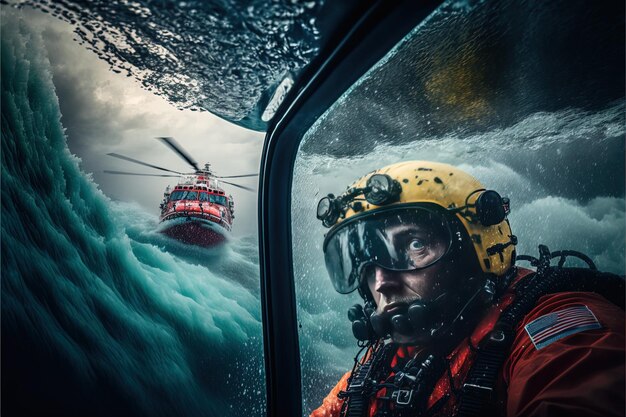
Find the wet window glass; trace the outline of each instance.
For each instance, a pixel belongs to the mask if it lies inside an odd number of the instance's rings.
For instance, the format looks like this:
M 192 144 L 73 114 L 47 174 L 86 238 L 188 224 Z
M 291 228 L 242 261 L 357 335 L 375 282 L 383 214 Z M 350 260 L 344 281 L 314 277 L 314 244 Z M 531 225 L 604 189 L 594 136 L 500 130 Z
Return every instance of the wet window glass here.
M 209 197 L 208 193 L 204 192 L 201 192 L 199 198 L 201 202 L 207 202 L 209 201 Z
M 334 203 L 317 204 L 323 196 L 343 194 L 351 184 L 378 168 L 406 160 L 443 162 L 461 169 L 510 200 L 510 225 L 518 240 L 517 253 L 537 256 L 539 243 L 553 250 L 572 249 L 588 255 L 602 271 L 624 274 L 624 138 L 623 15 L 589 2 L 530 3 L 506 1 L 482 2 L 446 2 L 414 30 L 346 92 L 303 136 L 295 163 L 292 194 L 293 265 L 297 299 L 304 415 L 312 413 L 345 373 L 352 369 L 354 356 L 359 349 L 346 313 L 353 304 L 363 302 L 357 290 L 345 295 L 368 271 L 358 257 L 367 257 L 369 248 L 359 246 L 370 228 L 389 264 L 423 266 L 442 256 L 449 238 L 447 229 L 437 232 L 435 240 L 406 238 L 405 255 L 390 250 L 380 222 L 362 227 L 346 226 L 343 233 L 334 233 L 317 218 L 332 209 Z M 421 179 L 418 171 L 399 182 L 406 187 L 421 187 L 427 180 L 446 188 L 447 177 Z M 345 210 L 366 211 L 368 202 L 354 200 L 343 206 Z M 429 249 L 426 261 L 414 254 Z M 330 224 L 342 220 L 339 212 L 336 218 L 328 217 Z
M 198 198 L 198 193 L 194 191 L 192 192 L 188 192 L 186 196 L 184 198 L 187 200 L 197 200 Z

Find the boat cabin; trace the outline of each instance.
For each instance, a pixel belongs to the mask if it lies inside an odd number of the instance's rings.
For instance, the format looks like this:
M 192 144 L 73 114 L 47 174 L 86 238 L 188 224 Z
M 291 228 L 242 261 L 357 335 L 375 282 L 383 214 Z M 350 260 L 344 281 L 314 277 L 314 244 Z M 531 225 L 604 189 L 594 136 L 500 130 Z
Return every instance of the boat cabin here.
M 224 191 L 216 189 L 208 188 L 206 185 L 200 184 L 194 185 L 184 185 L 176 186 L 170 195 L 168 202 L 184 200 L 189 201 L 209 202 L 221 205 L 229 208 L 229 200 L 225 195 Z

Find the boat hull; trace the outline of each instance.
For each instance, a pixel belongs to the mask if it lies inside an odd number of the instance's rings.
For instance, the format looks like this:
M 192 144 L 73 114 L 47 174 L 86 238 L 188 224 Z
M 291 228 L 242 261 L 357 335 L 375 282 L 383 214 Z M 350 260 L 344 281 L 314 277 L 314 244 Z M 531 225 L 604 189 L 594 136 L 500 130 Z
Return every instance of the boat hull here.
M 159 227 L 159 232 L 179 241 L 188 244 L 204 247 L 211 247 L 223 244 L 228 238 L 230 226 L 222 220 L 216 220 L 193 216 L 177 216 L 163 219 Z

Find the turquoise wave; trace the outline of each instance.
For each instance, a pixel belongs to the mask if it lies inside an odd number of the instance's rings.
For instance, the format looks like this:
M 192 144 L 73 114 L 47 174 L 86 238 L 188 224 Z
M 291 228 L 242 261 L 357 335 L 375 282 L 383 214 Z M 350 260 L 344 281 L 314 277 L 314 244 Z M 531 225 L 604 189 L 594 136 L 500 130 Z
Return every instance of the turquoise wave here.
M 260 316 L 258 252 L 255 235 L 233 240 L 229 246 L 216 251 L 192 250 L 151 231 L 158 220 L 135 206 L 109 200 L 80 168 L 80 159 L 69 152 L 49 63 L 41 36 L 12 14 L 2 24 L 2 161 L 1 182 L 3 411 L 9 414 L 17 409 L 21 415 L 148 415 L 161 416 L 184 415 L 259 415 L 264 413 L 264 383 Z

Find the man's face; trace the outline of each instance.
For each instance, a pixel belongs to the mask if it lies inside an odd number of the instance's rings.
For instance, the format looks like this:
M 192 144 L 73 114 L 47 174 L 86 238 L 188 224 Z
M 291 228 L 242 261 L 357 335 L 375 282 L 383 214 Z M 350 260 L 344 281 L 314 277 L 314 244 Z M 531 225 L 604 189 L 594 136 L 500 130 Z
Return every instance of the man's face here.
M 439 296 L 453 285 L 453 275 L 450 264 L 443 260 L 427 268 L 408 271 L 395 271 L 373 264 L 365 267 L 362 273 L 375 303 L 377 313 L 391 315 L 416 300 L 431 301 Z M 386 230 L 387 237 L 397 250 L 404 250 L 413 261 L 415 265 L 428 265 L 440 258 L 447 248 L 448 243 L 444 236 L 432 232 L 428 225 L 402 225 Z M 406 343 L 410 341 L 409 335 L 392 334 L 392 338 L 397 342 Z

